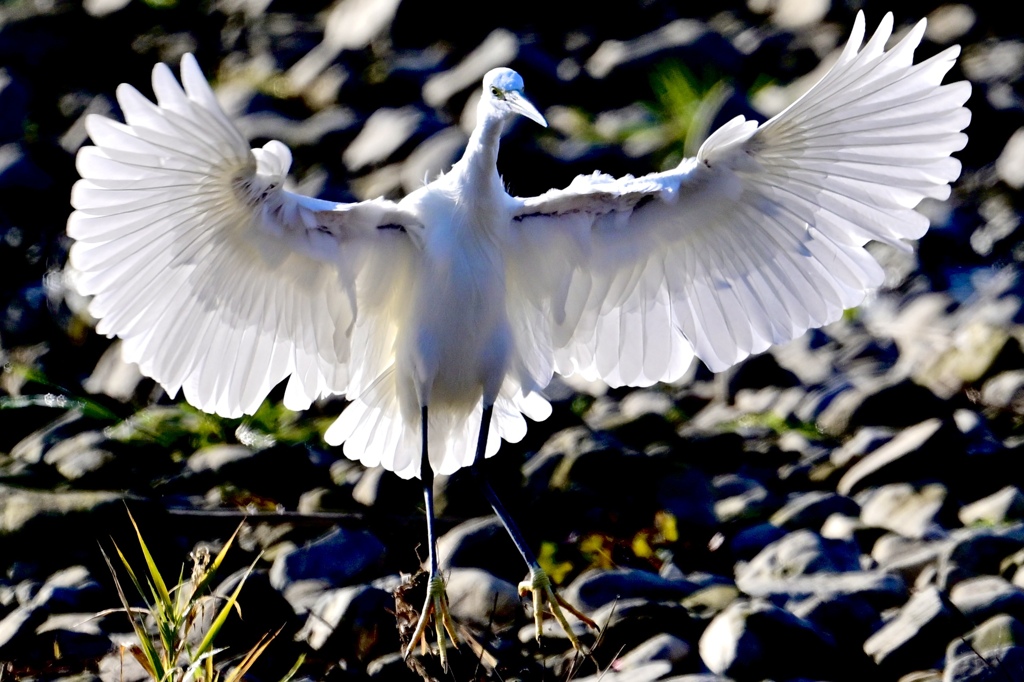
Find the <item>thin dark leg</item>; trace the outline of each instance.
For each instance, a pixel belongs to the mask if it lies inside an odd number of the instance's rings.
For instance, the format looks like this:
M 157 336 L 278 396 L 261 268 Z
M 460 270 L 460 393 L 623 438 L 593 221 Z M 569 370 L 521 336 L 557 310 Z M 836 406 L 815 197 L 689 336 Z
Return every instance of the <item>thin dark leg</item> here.
M 484 470 L 487 438 L 493 407 L 489 406 L 484 408 L 475 456 L 472 471 L 493 510 L 502 523 L 522 557 L 530 569 L 539 568 L 539 563 L 523 536 L 491 486 Z
M 421 409 L 421 468 L 420 475 L 424 494 L 427 529 L 430 575 L 432 577 L 438 574 L 438 565 L 436 547 L 436 538 L 433 493 L 433 473 L 428 454 L 428 407 L 424 405 Z
M 490 484 L 483 467 L 486 454 L 486 444 L 493 410 L 492 406 L 486 406 L 483 411 L 476 452 L 471 470 L 496 514 L 502 523 L 529 568 L 530 578 L 519 584 L 520 596 L 530 592 L 533 596 L 534 616 L 537 640 L 540 641 L 542 626 L 542 603 L 546 600 L 549 604 L 553 614 L 577 651 L 584 651 L 562 611 L 563 607 L 581 620 L 596 629 L 596 624 L 588 617 L 556 594 L 545 571 L 541 567 L 536 557 Z
M 445 639 L 443 630 L 447 631 L 453 642 L 458 643 L 458 639 L 453 622 L 449 613 L 444 583 L 438 568 L 433 493 L 433 474 L 428 455 L 428 409 L 424 405 L 421 409 L 421 480 L 423 485 L 426 513 L 429 561 L 428 589 L 423 609 L 415 631 L 405 651 L 405 656 L 409 655 L 416 644 L 421 643 L 426 647 L 425 633 L 432 614 L 435 621 L 437 641 L 442 667 L 447 671 L 447 660 Z

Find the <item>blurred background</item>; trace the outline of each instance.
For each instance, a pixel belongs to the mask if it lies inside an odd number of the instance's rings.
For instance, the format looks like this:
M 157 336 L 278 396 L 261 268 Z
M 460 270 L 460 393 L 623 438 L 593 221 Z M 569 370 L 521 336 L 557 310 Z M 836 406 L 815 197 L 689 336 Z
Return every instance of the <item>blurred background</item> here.
M 255 147 L 276 138 L 291 147 L 293 190 L 337 201 L 400 197 L 448 168 L 460 155 L 471 129 L 480 77 L 493 66 L 512 66 L 524 76 L 527 95 L 547 117 L 549 129 L 518 120 L 503 139 L 498 166 L 511 193 L 525 197 L 566 185 L 579 173 L 641 174 L 669 168 L 696 151 L 706 134 L 737 114 L 762 120 L 780 111 L 820 76 L 842 46 L 860 9 L 871 33 L 891 3 L 800 0 L 583 2 L 415 0 L 85 0 L 4 0 L 0 6 L 0 393 L 0 658 L 13 676 L 98 675 L 110 642 L 105 619 L 98 635 L 61 634 L 84 647 L 76 656 L 61 655 L 39 629 L 59 608 L 31 604 L 40 586 L 71 564 L 88 568 L 78 612 L 117 606 L 95 544 L 111 535 L 133 544 L 122 500 L 153 528 L 153 551 L 177 567 L 197 541 L 223 542 L 245 509 L 254 517 L 275 513 L 284 521 L 252 525 L 236 568 L 270 547 L 261 569 L 349 518 L 381 539 L 388 550 L 339 583 L 349 585 L 415 570 L 421 525 L 417 487 L 360 469 L 317 438 L 344 401 L 327 401 L 304 416 L 287 413 L 273 399 L 251 420 L 220 420 L 177 406 L 158 387 L 121 362 L 110 341 L 93 333 L 85 302 L 66 287 L 67 220 L 76 151 L 88 142 L 83 120 L 89 114 L 120 116 L 114 94 L 119 83 L 130 83 L 149 97 L 152 65 L 194 53 L 226 110 Z M 611 495 L 561 499 L 536 455 L 566 426 L 581 425 L 650 455 L 652 443 L 686 441 L 697 469 L 721 450 L 751 451 L 741 440 L 759 437 L 778 453 L 778 438 L 795 431 L 828 455 L 868 423 L 897 430 L 935 415 L 979 414 L 1000 455 L 1015 451 L 1023 435 L 1024 387 L 1019 278 L 1024 177 L 1024 40 L 1013 3 L 944 3 L 923 1 L 898 3 L 896 37 L 924 16 L 929 22 L 918 61 L 958 43 L 964 51 L 946 81 L 972 81 L 970 143 L 959 155 L 965 169 L 949 201 L 921 204 L 933 225 L 912 255 L 876 248 L 889 276 L 883 293 L 838 323 L 717 378 L 695 365 L 686 385 L 647 392 L 626 410 L 627 393 L 576 384 L 553 387 L 557 415 L 495 461 L 518 508 L 540 500 L 557 520 L 545 533 L 568 581 L 599 562 L 580 543 L 589 538 L 618 564 L 644 564 L 630 543 L 645 532 L 670 553 L 698 547 L 692 570 L 733 565 L 707 549 L 708 538 L 732 537 L 738 530 L 713 514 L 701 521 L 683 502 L 649 501 L 629 512 L 580 511 L 580 504 L 625 505 L 651 491 L 638 472 Z M 397 646 L 391 633 L 385 643 L 321 655 L 313 676 L 367 676 L 366 662 Z M 446 528 L 487 510 L 455 477 L 440 482 Z M 800 486 L 832 489 L 851 463 L 830 460 L 826 472 L 804 448 L 787 463 L 805 467 Z M 788 409 L 773 401 L 744 408 L 742 389 L 800 389 Z M 680 535 L 667 538 L 654 519 L 663 510 L 692 521 Z M 268 602 L 281 598 L 290 580 L 279 576 L 265 583 Z M 300 625 L 307 610 L 291 597 L 277 607 Z M 741 439 L 702 450 L 703 438 L 728 431 Z M 712 507 L 716 498 L 715 465 L 701 472 Z M 981 483 L 958 496 L 958 505 L 993 491 Z M 506 652 L 507 659 L 540 676 L 529 657 Z M 783 423 L 741 421 L 770 412 Z M 599 476 L 573 488 L 604 490 Z M 707 670 L 695 653 L 687 666 Z M 857 414 L 867 395 L 879 400 Z

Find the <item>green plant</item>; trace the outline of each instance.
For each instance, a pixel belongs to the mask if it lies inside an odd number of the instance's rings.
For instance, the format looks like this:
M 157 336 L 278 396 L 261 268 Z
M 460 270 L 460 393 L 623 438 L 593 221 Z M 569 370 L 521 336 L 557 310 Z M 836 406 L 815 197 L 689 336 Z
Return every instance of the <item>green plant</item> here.
M 24 363 L 9 362 L 3 365 L 3 372 L 13 375 L 19 387 L 25 384 L 35 384 L 49 390 L 45 393 L 9 396 L 0 396 L 0 410 L 12 410 L 30 407 L 44 407 L 67 411 L 79 410 L 83 416 L 103 421 L 115 421 L 120 417 L 100 403 L 87 397 L 77 396 L 67 389 L 50 381 L 42 370 Z
M 237 597 L 259 558 L 258 556 L 228 598 L 218 597 L 209 593 L 210 585 L 240 529 L 241 524 L 211 561 L 209 552 L 200 549 L 192 554 L 193 566 L 190 576 L 185 579 L 183 566 L 176 586 L 169 588 L 157 567 L 135 520 L 129 512 L 129 517 L 135 530 L 146 567 L 144 588 L 139 576 L 115 542 L 114 546 L 128 576 L 145 603 L 145 607 L 137 607 L 130 604 L 112 562 L 105 551 L 103 555 L 113 578 L 123 608 L 101 612 L 98 617 L 123 610 L 128 616 L 138 640 L 127 649 L 155 682 L 234 682 L 242 678 L 278 633 L 268 633 L 227 672 L 215 667 L 214 658 L 224 650 L 214 648 L 214 641 L 233 609 L 240 613 Z M 188 635 L 209 608 L 217 609 L 216 614 L 197 645 Z
M 732 88 L 710 72 L 700 78 L 679 62 L 671 61 L 658 67 L 652 75 L 650 83 L 658 101 L 650 107 L 660 120 L 660 126 L 666 143 L 664 152 L 675 153 L 671 163 L 678 163 L 679 158 L 695 156 L 700 146 L 711 131 L 711 127 L 719 111 L 732 94 Z

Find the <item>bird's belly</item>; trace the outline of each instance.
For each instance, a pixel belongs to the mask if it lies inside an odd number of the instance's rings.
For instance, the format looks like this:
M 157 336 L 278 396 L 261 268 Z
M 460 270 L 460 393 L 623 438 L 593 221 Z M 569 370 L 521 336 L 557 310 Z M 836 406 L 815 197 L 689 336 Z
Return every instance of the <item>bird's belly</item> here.
M 510 334 L 505 307 L 504 279 L 501 271 L 483 267 L 477 262 L 456 262 L 428 263 L 421 273 L 408 326 L 399 341 L 399 376 L 410 377 L 414 384 L 406 388 L 416 397 L 415 405 L 403 405 L 403 410 L 427 405 L 432 408 L 472 409 L 483 395 L 492 402 L 504 379 L 510 348 Z

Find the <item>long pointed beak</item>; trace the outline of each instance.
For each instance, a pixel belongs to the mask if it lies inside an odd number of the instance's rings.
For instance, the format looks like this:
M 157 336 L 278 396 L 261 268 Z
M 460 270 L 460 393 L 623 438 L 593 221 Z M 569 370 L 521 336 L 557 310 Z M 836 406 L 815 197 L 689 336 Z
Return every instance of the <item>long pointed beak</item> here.
M 520 114 L 544 127 L 548 127 L 546 120 L 536 107 L 527 99 L 515 92 L 510 92 L 506 94 L 506 100 L 512 111 Z

